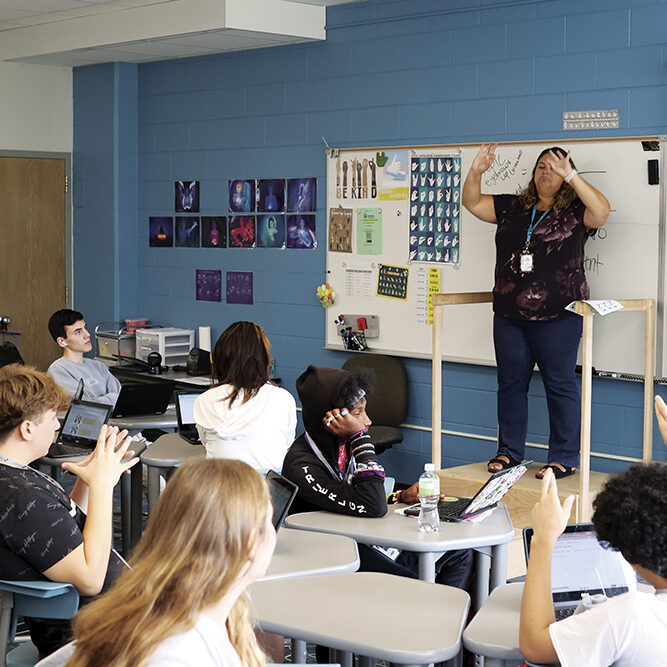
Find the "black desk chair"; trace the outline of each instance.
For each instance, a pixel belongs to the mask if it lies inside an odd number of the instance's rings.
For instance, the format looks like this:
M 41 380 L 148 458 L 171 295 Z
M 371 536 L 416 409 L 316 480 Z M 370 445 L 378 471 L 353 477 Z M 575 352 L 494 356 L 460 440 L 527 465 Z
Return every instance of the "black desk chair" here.
M 367 396 L 367 412 L 373 424 L 368 430 L 378 454 L 403 441 L 403 433 L 396 427 L 405 421 L 408 410 L 408 380 L 405 368 L 399 358 L 373 353 L 361 353 L 353 356 L 344 363 L 342 368 L 350 372 L 354 372 L 358 369 L 365 368 L 372 370 L 375 375 L 375 385 L 372 390 Z

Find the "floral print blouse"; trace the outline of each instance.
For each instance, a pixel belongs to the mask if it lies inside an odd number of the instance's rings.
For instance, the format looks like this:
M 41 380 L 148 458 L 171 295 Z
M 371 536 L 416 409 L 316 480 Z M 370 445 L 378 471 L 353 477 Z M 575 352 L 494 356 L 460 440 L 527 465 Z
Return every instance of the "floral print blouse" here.
M 531 223 L 532 209 L 524 210 L 516 195 L 493 195 L 494 205 L 497 220 L 495 283 L 493 291 L 494 299 L 494 312 L 499 316 L 520 320 L 550 320 L 562 318 L 568 314 L 564 309 L 570 302 L 589 298 L 589 291 L 584 272 L 584 247 L 587 239 L 596 230 L 587 230 L 583 221 L 585 207 L 578 197 L 567 209 L 556 213 L 552 208 L 533 231 L 529 249 L 533 256 L 533 272 L 524 273 L 520 272 L 520 255 L 525 246 L 528 229 Z M 535 219 L 539 220 L 542 212 L 537 210 Z

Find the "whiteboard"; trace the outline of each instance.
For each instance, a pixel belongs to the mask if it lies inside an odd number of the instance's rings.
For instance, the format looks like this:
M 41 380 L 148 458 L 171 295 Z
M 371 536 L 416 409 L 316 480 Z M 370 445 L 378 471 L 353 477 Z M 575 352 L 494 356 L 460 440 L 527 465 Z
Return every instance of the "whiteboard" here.
M 479 147 L 474 145 L 330 151 L 327 160 L 327 225 L 331 209 L 352 209 L 351 252 L 332 251 L 327 237 L 327 280 L 336 292 L 335 305 L 326 310 L 326 347 L 343 349 L 335 320 L 339 314 L 352 313 L 377 317 L 380 336 L 366 340 L 372 351 L 410 357 L 431 357 L 432 329 L 424 315 L 424 278 L 430 267 L 439 267 L 439 292 L 491 291 L 493 287 L 495 225 L 481 221 L 461 207 L 458 264 L 440 264 L 418 261 L 410 252 L 410 194 L 404 196 L 378 164 L 385 157 L 388 165 L 413 162 L 424 156 L 461 157 L 461 185 Z M 612 209 L 607 223 L 586 245 L 585 266 L 592 299 L 653 298 L 658 302 L 657 347 L 659 353 L 665 325 L 660 301 L 664 290 L 661 260 L 665 244 L 660 204 L 664 196 L 664 185 L 648 185 L 647 159 L 659 159 L 664 150 L 645 151 L 640 139 L 540 142 L 500 144 L 493 167 L 482 176 L 483 193 L 518 193 L 527 183 L 537 156 L 543 149 L 556 144 L 570 151 L 579 172 L 608 198 Z M 644 360 L 644 325 L 643 312 L 595 316 L 593 362 L 595 369 L 642 375 Z M 450 361 L 494 365 L 491 304 L 446 306 L 443 313 L 443 358 Z M 409 269 L 406 300 L 376 295 L 378 271 L 381 264 Z M 358 236 L 357 217 L 375 208 L 381 216 L 381 248 L 371 242 L 370 255 Z M 664 375 L 663 359 L 657 359 L 657 375 Z M 365 167 L 371 162 L 376 165 L 376 175 Z M 353 188 L 352 172 L 360 182 Z M 361 175 L 361 164 L 370 173 Z M 358 282 L 358 275 L 364 276 L 365 284 Z M 341 187 L 347 175 L 347 188 Z

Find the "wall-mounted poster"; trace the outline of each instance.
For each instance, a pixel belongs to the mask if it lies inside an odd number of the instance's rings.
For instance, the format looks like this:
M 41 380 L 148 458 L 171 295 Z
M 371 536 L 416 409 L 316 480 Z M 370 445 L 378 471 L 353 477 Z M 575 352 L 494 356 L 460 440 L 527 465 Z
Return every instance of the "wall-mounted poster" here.
M 315 249 L 317 246 L 317 242 L 315 230 L 315 215 L 287 215 L 287 247 L 297 249 Z
M 196 301 L 221 302 L 221 270 L 208 270 L 196 269 Z
M 233 212 L 253 212 L 255 209 L 255 180 L 229 180 L 229 210 Z
M 297 178 L 297 179 L 287 179 L 287 211 L 300 213 L 315 212 L 317 205 L 316 197 L 317 193 L 317 178 Z
M 461 157 L 457 155 L 414 156 L 411 160 L 410 183 L 410 211 L 409 260 L 414 261 L 447 264 L 460 264 Z
M 199 217 L 194 217 L 176 216 L 175 221 L 175 247 L 200 247 L 199 224 Z
M 227 244 L 227 228 L 226 230 L 227 220 L 225 216 L 202 216 L 202 234 L 201 239 L 202 243 L 202 247 L 217 248 L 225 248 Z
M 352 209 L 344 208 L 340 206 L 336 208 L 329 209 L 329 228 L 328 239 L 330 251 L 352 253 Z
M 175 193 L 175 211 L 179 213 L 187 212 L 192 214 L 200 211 L 200 198 L 199 181 L 177 181 L 174 183 Z
M 357 253 L 369 255 L 382 254 L 383 250 L 383 239 L 382 208 L 363 208 L 357 210 Z
M 254 247 L 255 243 L 255 217 L 251 215 L 246 216 L 231 216 L 229 219 L 229 247 L 243 248 Z
M 149 247 L 173 247 L 173 221 L 172 217 L 149 217 Z
M 396 200 L 404 200 L 408 198 L 409 190 L 409 180 L 410 162 L 409 151 L 405 149 L 401 150 L 389 150 L 378 152 L 376 156 L 379 172 L 378 199 L 387 201 Z
M 285 179 L 259 179 L 257 189 L 257 211 L 264 212 L 280 212 L 285 210 Z
M 257 247 L 280 248 L 285 248 L 286 243 L 285 218 L 285 214 L 259 214 L 257 217 Z
M 227 303 L 247 305 L 252 305 L 254 300 L 253 295 L 253 272 L 247 271 L 226 271 L 226 296 Z
M 399 299 L 406 301 L 407 297 L 409 270 L 407 267 L 401 267 L 380 264 L 378 274 L 377 295 Z

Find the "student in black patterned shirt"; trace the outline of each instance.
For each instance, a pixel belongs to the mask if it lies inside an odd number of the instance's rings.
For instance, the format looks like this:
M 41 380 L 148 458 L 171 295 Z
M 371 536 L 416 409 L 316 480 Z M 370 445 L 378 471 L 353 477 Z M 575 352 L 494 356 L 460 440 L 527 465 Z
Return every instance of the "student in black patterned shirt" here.
M 0 368 L 0 579 L 35 580 L 45 579 L 74 584 L 82 597 L 97 595 L 102 589 L 106 578 L 121 561 L 111 549 L 113 489 L 122 473 L 138 462 L 137 458 L 129 460 L 126 456 L 130 440 L 125 432 L 103 425 L 95 451 L 78 463 L 66 462 L 61 466 L 78 477 L 70 496 L 53 480 L 29 467 L 30 463 L 46 455 L 59 425 L 56 412 L 66 404 L 66 396 L 53 379 L 31 368 L 14 364 Z M 42 655 L 46 655 L 68 641 L 70 634 L 68 622 L 26 619 L 33 641 Z

